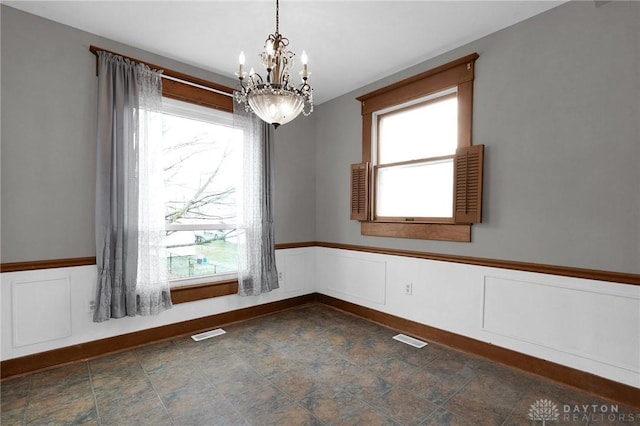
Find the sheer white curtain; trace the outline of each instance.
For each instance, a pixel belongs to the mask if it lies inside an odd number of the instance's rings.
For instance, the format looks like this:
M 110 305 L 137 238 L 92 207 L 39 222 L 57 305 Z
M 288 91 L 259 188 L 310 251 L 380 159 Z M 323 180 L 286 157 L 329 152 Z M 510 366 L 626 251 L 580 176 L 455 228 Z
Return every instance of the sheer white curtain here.
M 273 222 L 273 179 L 272 162 L 273 150 L 270 126 L 251 113 L 246 112 L 243 106 L 235 105 L 234 110 L 234 125 L 243 129 L 243 173 L 242 185 L 238 188 L 237 207 L 239 272 L 238 270 L 238 294 L 242 296 L 257 295 L 279 288 L 275 257 L 275 246 Z
M 164 235 L 164 211 L 162 199 L 162 176 L 158 168 L 161 163 L 160 158 L 161 123 L 160 114 L 162 95 L 160 74 L 145 66 L 106 52 L 98 52 L 99 75 L 98 82 L 98 116 L 96 202 L 96 261 L 98 268 L 98 286 L 94 321 L 99 322 L 114 318 L 139 315 L 153 315 L 171 307 L 171 301 L 162 239 Z
M 167 258 L 163 242 L 165 235 L 164 177 L 162 167 L 162 90 L 160 74 L 153 72 L 146 66 L 139 64 L 137 68 L 139 87 L 139 121 L 138 138 L 139 148 L 138 167 L 139 205 L 138 228 L 138 256 L 136 292 L 137 300 L 137 313 L 141 315 L 155 315 L 171 307 L 170 288 L 167 266 Z

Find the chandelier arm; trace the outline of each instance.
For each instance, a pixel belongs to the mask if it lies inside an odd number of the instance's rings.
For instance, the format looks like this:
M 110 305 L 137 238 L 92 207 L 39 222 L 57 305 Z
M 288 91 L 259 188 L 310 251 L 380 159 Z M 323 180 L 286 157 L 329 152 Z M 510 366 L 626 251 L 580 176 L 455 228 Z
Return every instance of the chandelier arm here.
M 256 76 L 259 81 L 258 84 L 263 84 L 263 80 L 261 76 L 260 75 L 260 74 L 255 73 L 257 74 L 253 74 L 254 81 L 255 83 L 255 80 Z
M 311 87 L 306 81 L 306 78 L 305 81 L 300 87 L 299 90 L 304 93 L 305 92 L 310 92 L 312 88 Z

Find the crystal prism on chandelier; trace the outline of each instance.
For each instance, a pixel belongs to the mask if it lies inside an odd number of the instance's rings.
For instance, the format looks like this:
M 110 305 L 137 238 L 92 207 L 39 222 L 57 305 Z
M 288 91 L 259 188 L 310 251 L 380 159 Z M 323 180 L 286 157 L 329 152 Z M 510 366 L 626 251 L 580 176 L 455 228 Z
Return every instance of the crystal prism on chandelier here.
M 246 112 L 252 111 L 265 122 L 272 124 L 276 128 L 293 120 L 302 112 L 306 117 L 313 111 L 312 88 L 307 82 L 309 75 L 306 53 L 303 51 L 301 56 L 302 68 L 300 72 L 301 84 L 296 87 L 290 81 L 289 69 L 293 66 L 295 54 L 287 49 L 289 41 L 279 33 L 279 0 L 276 0 L 276 32 L 267 37 L 263 51 L 259 56 L 266 71 L 266 79 L 264 79 L 251 68 L 248 74 L 244 71 L 245 56 L 243 52 L 240 53 L 239 62 L 239 70 L 235 73 L 241 81 L 238 89 L 234 91 L 234 97 L 238 103 L 244 103 Z

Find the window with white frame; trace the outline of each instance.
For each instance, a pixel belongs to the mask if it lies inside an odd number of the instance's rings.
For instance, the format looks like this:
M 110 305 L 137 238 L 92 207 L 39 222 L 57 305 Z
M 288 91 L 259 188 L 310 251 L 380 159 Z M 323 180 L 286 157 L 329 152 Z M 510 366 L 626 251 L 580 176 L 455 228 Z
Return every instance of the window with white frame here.
M 422 221 L 452 221 L 453 213 L 453 162 L 457 146 L 457 104 L 456 87 L 375 113 L 376 127 L 374 168 L 375 190 L 374 219 L 381 220 Z
M 166 98 L 163 101 L 163 168 L 164 172 L 166 248 L 168 272 L 174 286 L 206 281 L 211 281 L 212 275 L 222 279 L 237 272 L 236 185 L 241 182 L 242 140 L 242 131 L 234 127 L 232 113 Z

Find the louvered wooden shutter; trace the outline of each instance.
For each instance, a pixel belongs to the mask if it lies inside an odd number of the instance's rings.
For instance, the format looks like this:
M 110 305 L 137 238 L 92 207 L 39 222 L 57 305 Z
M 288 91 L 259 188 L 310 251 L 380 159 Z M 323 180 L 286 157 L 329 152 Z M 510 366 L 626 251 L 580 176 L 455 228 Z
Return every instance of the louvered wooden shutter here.
M 474 145 L 469 147 L 458 148 L 456 152 L 454 167 L 455 204 L 454 219 L 456 223 L 481 223 L 483 159 L 484 145 Z
M 365 221 L 369 219 L 369 187 L 370 163 L 351 164 L 351 215 L 350 213 L 351 220 Z

